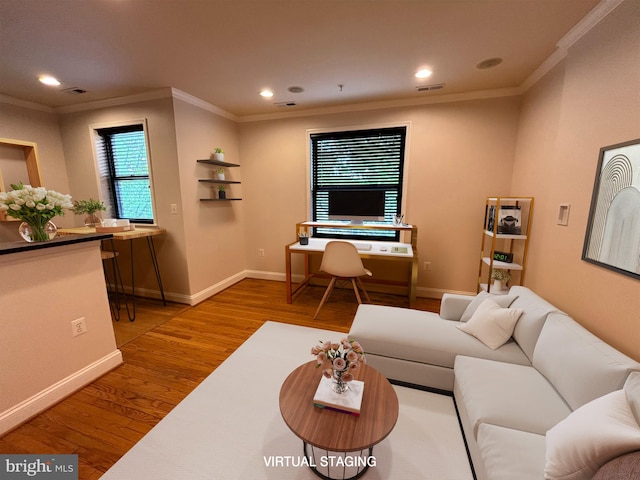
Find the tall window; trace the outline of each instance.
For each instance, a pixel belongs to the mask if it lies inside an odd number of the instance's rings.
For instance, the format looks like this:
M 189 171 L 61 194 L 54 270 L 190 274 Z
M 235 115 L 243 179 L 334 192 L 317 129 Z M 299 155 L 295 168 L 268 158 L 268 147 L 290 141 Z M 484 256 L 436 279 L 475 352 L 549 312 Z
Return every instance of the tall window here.
M 311 134 L 312 190 L 312 213 L 314 221 L 326 221 L 328 217 L 328 198 L 330 190 L 381 189 L 385 191 L 385 223 L 392 223 L 394 214 L 401 211 L 403 183 L 403 164 L 406 134 L 406 127 L 395 127 L 378 129 Z M 314 232 L 315 236 L 390 240 L 399 238 L 399 231 L 349 229 L 341 230 L 316 228 Z
M 143 123 L 138 124 L 97 129 L 96 149 L 98 156 L 98 165 L 102 192 L 103 196 L 113 218 L 126 219 L 138 223 L 154 223 L 149 167 L 144 128 Z

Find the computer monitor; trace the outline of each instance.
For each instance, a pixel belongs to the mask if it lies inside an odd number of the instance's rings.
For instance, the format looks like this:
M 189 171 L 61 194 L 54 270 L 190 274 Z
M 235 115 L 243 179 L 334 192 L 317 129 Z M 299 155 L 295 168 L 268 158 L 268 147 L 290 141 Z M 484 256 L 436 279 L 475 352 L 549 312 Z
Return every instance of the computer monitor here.
M 356 224 L 362 223 L 364 221 L 385 221 L 385 191 L 378 189 L 369 189 L 365 190 L 355 189 L 348 189 L 346 190 L 330 190 L 328 193 L 328 216 L 329 220 L 346 220 Z

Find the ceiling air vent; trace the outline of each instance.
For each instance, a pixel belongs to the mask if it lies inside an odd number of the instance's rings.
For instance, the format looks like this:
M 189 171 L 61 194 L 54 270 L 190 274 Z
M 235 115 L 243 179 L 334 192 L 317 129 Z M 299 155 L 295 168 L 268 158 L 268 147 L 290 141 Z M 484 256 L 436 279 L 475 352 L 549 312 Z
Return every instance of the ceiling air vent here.
M 426 91 L 430 91 L 442 89 L 445 85 L 446 84 L 435 84 L 431 85 L 421 86 L 416 87 L 417 91 L 421 92 Z
M 86 93 L 87 93 L 87 91 L 83 89 L 76 87 L 72 87 L 65 89 L 61 90 L 61 92 L 66 93 L 72 95 L 80 95 Z
M 280 102 L 274 103 L 275 106 L 280 107 L 291 107 L 296 106 L 296 103 L 291 101 L 287 102 Z

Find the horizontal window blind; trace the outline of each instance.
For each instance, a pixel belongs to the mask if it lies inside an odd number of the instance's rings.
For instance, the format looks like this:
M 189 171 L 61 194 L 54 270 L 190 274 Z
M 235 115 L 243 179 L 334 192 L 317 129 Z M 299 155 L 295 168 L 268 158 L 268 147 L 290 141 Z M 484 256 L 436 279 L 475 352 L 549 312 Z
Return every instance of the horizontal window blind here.
M 395 214 L 400 211 L 402 195 L 403 165 L 406 131 L 406 127 L 311 134 L 312 182 L 312 212 L 314 221 L 328 221 L 328 195 L 329 190 L 380 189 L 385 190 L 385 223 L 391 223 Z M 313 234 L 317 236 L 338 236 L 346 238 L 391 239 L 399 239 L 399 233 L 393 231 L 354 229 L 346 229 L 342 230 L 317 228 Z
M 99 149 L 99 167 L 101 183 L 109 192 L 112 213 L 115 218 L 126 219 L 139 223 L 153 223 L 153 215 L 150 180 L 145 135 L 142 124 L 100 129 L 96 130 L 101 140 L 101 145 Z

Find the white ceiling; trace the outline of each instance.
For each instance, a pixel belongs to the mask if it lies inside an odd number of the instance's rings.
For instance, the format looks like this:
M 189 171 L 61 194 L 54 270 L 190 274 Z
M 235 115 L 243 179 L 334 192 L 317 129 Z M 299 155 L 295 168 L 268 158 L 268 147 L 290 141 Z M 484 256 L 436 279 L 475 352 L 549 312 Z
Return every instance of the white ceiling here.
M 284 112 L 273 103 L 294 101 L 297 105 L 287 111 L 372 102 L 421 101 L 427 96 L 476 92 L 520 87 L 557 49 L 557 43 L 597 5 L 597 0 L 155 0 L 0 0 L 0 94 L 56 108 L 146 92 L 170 86 L 218 107 L 238 118 Z M 63 84 L 54 88 L 43 86 L 35 78 L 44 72 L 56 76 Z M 493 57 L 502 57 L 504 63 L 490 70 L 475 69 L 478 62 Z M 427 80 L 417 80 L 413 75 L 420 66 L 430 66 L 435 73 Z M 415 86 L 444 83 L 444 89 L 419 93 Z M 257 94 L 264 87 L 272 89 L 276 95 L 267 101 Z M 83 95 L 73 95 L 59 91 L 74 87 L 88 91 Z M 289 86 L 302 86 L 305 92 L 296 94 L 287 92 Z

